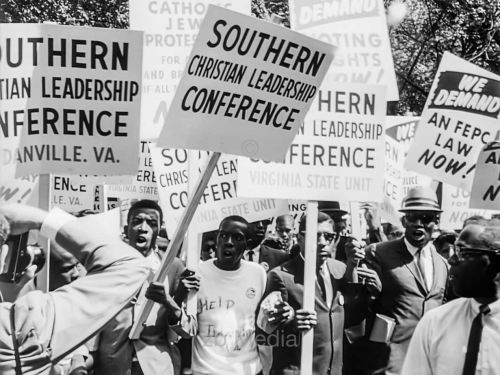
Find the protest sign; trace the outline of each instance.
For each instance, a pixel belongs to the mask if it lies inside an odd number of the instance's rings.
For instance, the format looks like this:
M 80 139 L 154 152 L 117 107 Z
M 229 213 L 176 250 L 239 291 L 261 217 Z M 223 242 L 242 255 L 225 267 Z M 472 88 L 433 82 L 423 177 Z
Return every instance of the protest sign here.
M 158 140 L 158 145 L 162 147 L 199 149 L 260 158 L 276 161 L 282 160 L 306 113 L 333 58 L 334 47 L 271 23 L 214 6 L 210 6 L 201 27 L 195 45 L 187 63 L 187 68 L 176 92 L 163 129 Z
M 141 67 L 142 33 L 135 31 L 41 24 L 0 24 L 0 101 L 0 137 L 8 141 L 2 143 L 3 164 L 2 174 L 21 176 L 50 173 L 71 174 L 103 174 L 114 175 L 135 173 L 137 166 L 141 85 Z
M 30 175 L 25 177 L 16 179 L 9 179 L 9 180 L 0 178 L 0 204 L 8 204 L 12 203 L 29 204 L 37 206 L 38 198 L 38 185 L 39 175 Z M 3 174 L 3 169 L 1 171 Z
M 500 192 L 500 142 L 492 142 L 485 145 L 480 153 L 478 158 L 472 187 L 470 207 L 473 208 L 478 208 L 500 210 L 500 196 L 498 195 Z
M 440 217 L 440 228 L 447 230 L 460 230 L 463 226 L 464 220 L 472 216 L 481 216 L 485 218 L 490 218 L 494 210 L 476 208 L 478 209 L 469 208 L 471 205 L 470 201 L 471 195 L 468 191 L 446 184 L 442 184 L 442 202 L 441 207 L 443 211 Z
M 216 166 L 202 197 L 193 219 L 190 228 L 195 234 L 217 229 L 222 219 L 227 216 L 234 215 L 241 215 L 250 222 L 283 214 L 288 213 L 287 201 L 267 198 L 259 199 L 238 198 L 236 192 L 237 161 L 235 156 L 222 155 Z M 179 222 L 180 218 L 188 204 L 188 154 L 197 155 L 194 159 L 189 161 L 195 164 L 200 172 L 207 159 L 209 152 L 203 151 L 192 153 L 180 149 L 152 148 L 153 163 L 156 173 L 160 199 L 162 207 L 165 213 L 165 223 L 168 233 L 173 233 Z
M 172 2 L 153 0 L 129 0 L 130 16 L 130 29 L 144 31 L 143 50 L 143 68 L 141 116 L 141 139 L 153 140 L 157 138 L 164 124 L 168 110 L 183 72 L 188 57 L 194 44 L 202 20 L 210 3 L 219 3 L 211 0 L 207 1 L 185 0 Z M 250 14 L 250 3 L 234 0 L 225 0 L 222 6 L 246 14 Z
M 384 87 L 374 85 L 338 84 L 334 90 L 321 89 L 305 119 L 303 128 L 290 147 L 283 164 L 239 157 L 238 186 L 238 196 L 255 197 L 270 197 L 292 199 L 312 199 L 330 201 L 381 201 L 383 197 L 384 153 L 384 129 L 386 104 Z
M 78 176 L 51 175 L 52 180 L 50 184 L 51 190 L 50 195 L 51 203 L 51 207 L 58 207 L 70 213 L 77 213 L 83 209 L 94 209 L 95 193 L 95 186 L 86 182 L 85 178 Z
M 338 47 L 332 66 L 325 80 L 325 84 L 334 85 L 338 82 L 348 82 L 370 84 L 382 84 L 387 85 L 387 100 L 399 100 L 397 84 L 387 26 L 384 5 L 382 0 L 335 0 L 331 1 L 317 0 L 290 0 L 290 7 L 291 25 L 293 29 L 312 37 Z
M 500 77 L 476 66 L 445 51 L 421 117 L 414 141 L 409 151 L 405 166 L 406 168 L 426 175 L 432 178 L 470 191 L 474 174 L 475 164 L 482 146 L 495 138 L 498 131 L 498 118 L 500 111 Z
M 134 180 L 127 183 L 114 184 L 110 183 L 105 184 L 105 193 L 108 198 L 117 198 L 122 201 L 129 200 L 135 200 L 148 199 L 158 201 L 159 199 L 156 176 L 153 165 L 150 149 L 150 142 L 144 141 L 140 141 L 139 167 Z
M 397 211 L 401 206 L 402 199 L 412 187 L 419 186 L 429 186 L 433 180 L 428 177 L 405 169 L 404 164 L 408 151 L 413 141 L 418 124 L 419 118 L 408 116 L 386 116 L 385 149 L 385 161 L 384 200 L 381 206 L 381 212 L 382 218 L 392 223 L 396 224 L 400 224 L 399 215 Z

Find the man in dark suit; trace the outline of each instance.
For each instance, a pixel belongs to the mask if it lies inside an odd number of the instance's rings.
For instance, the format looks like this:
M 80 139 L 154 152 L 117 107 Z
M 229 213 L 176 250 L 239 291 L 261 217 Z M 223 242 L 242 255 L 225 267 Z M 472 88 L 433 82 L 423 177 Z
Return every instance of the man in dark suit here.
M 406 230 L 404 238 L 375 244 L 375 252 L 368 252 L 366 259 L 367 263 L 371 265 L 379 275 L 382 285 L 382 290 L 374 304 L 374 312 L 394 319 L 396 323 L 393 334 L 387 346 L 373 343 L 370 353 L 373 358 L 377 357 L 380 367 L 385 368 L 385 374 L 399 374 L 401 369 L 410 340 L 417 324 L 426 311 L 442 305 L 448 271 L 448 267 L 444 258 L 438 254 L 431 242 L 431 236 L 439 221 L 439 216 L 442 211 L 439 206 L 435 192 L 431 188 L 415 187 L 409 191 L 403 202 L 401 212 L 403 212 L 402 223 Z
M 314 327 L 313 368 L 313 375 L 342 374 L 342 342 L 344 323 L 344 297 L 341 292 L 345 283 L 346 265 L 339 261 L 331 259 L 331 248 L 329 244 L 335 241 L 336 234 L 333 228 L 333 220 L 327 215 L 320 212 L 318 216 L 317 247 L 317 271 L 315 305 L 315 310 L 302 309 L 304 282 L 304 260 L 306 217 L 302 219 L 299 226 L 298 243 L 300 254 L 269 272 L 265 296 L 279 290 L 283 302 L 275 306 L 277 311 L 271 311 L 266 324 L 274 324 L 278 322 L 276 330 L 267 336 L 268 343 L 273 346 L 273 360 L 271 374 L 276 375 L 281 375 L 286 368 L 300 367 L 301 349 L 301 333 Z M 260 327 L 270 333 L 269 327 Z
M 249 248 L 245 251 L 243 259 L 248 261 L 255 262 L 261 265 L 265 270 L 267 272 L 289 259 L 289 254 L 282 250 L 270 247 L 262 243 L 265 237 L 267 227 L 270 223 L 270 220 L 261 220 L 250 224 L 250 235 Z

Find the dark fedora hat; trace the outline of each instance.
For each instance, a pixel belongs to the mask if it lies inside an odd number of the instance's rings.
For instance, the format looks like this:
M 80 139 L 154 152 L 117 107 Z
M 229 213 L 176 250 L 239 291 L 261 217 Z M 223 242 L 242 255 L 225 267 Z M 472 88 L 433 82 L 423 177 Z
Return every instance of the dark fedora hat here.
M 329 214 L 331 216 L 339 217 L 344 215 L 348 213 L 347 211 L 340 209 L 340 206 L 338 201 L 319 201 L 318 204 L 318 210 L 325 213 Z
M 405 212 L 417 211 L 442 212 L 440 208 L 436 193 L 431 187 L 417 186 L 410 189 L 405 197 L 402 202 L 402 207 L 399 211 L 404 213 Z

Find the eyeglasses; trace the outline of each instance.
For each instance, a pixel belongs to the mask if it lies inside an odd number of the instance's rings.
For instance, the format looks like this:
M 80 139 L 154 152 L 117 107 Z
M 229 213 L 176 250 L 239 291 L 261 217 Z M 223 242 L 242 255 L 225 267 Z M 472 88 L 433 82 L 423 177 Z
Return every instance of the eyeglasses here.
M 454 248 L 455 254 L 458 260 L 461 261 L 475 259 L 485 255 L 500 255 L 500 249 L 492 250 L 494 249 L 486 249 L 474 248 L 466 247 L 462 245 L 455 245 Z
M 419 219 L 422 224 L 427 225 L 431 223 L 432 222 L 436 222 L 436 224 L 439 220 L 439 216 L 435 214 L 412 213 L 407 213 L 405 216 L 406 220 L 413 223 L 417 222 Z
M 338 233 L 334 232 L 333 233 L 325 232 L 317 232 L 317 241 L 318 241 L 323 237 L 327 243 L 331 243 L 332 242 L 338 238 Z M 301 234 L 305 237 L 306 236 L 306 232 L 302 230 Z

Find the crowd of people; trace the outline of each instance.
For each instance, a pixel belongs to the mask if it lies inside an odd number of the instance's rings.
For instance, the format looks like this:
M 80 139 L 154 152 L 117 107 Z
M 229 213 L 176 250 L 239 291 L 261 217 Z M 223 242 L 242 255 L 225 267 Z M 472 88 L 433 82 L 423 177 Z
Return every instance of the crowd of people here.
M 318 218 L 302 217 L 296 227 L 293 215 L 276 217 L 274 231 L 269 231 L 271 219 L 250 223 L 242 216 L 229 216 L 222 220 L 217 231 L 203 234 L 198 270 L 192 273 L 178 256 L 170 266 L 165 282 L 150 282 L 160 267 L 165 251 L 157 245 L 166 241 L 159 236 L 164 214 L 156 201 L 138 200 L 129 210 L 123 238 L 111 235 L 89 211 L 78 219 L 57 209 L 49 212 L 21 205 L 0 207 L 0 228 L 12 235 L 36 229 L 51 240 L 50 275 L 50 293 L 23 290 L 0 304 L 0 373 L 4 374 L 141 375 L 171 374 L 220 375 L 291 375 L 300 373 L 302 333 L 314 329 L 312 371 L 313 375 L 418 374 L 495 374 L 500 367 L 500 246 L 500 222 L 477 217 L 468 218 L 460 232 L 442 232 L 438 229 L 441 210 L 434 190 L 418 186 L 409 191 L 401 207 L 401 225 L 382 223 L 374 206 L 364 207 L 368 230 L 363 239 L 349 234 L 346 211 L 336 202 L 320 202 Z M 306 220 L 317 220 L 315 297 L 313 309 L 303 308 Z M 146 299 L 154 301 L 154 306 L 137 339 L 130 339 L 130 332 Z M 197 292 L 197 312 L 189 313 L 186 303 L 188 293 Z

